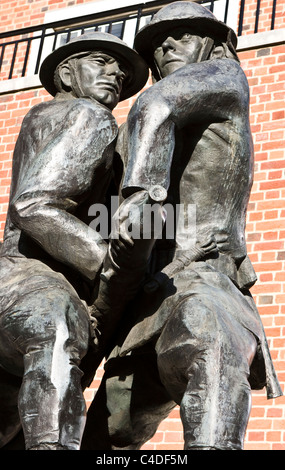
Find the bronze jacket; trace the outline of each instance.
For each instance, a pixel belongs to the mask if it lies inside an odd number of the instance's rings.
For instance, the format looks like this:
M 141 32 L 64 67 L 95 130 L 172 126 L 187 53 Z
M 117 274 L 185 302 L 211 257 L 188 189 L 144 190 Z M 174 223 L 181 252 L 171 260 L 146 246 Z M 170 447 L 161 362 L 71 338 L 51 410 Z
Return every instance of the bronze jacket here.
M 9 206 L 1 257 L 8 257 L 36 259 L 55 270 L 65 275 L 75 286 L 77 277 L 93 282 L 101 266 L 108 246 L 100 235 L 88 226 L 91 220 L 87 213 L 92 203 L 104 203 L 104 197 L 111 178 L 113 153 L 118 130 L 116 122 L 111 112 L 105 107 L 90 99 L 68 99 L 60 94 L 50 101 L 39 104 L 32 108 L 24 119 L 14 152 L 12 180 Z M 25 278 L 25 271 L 21 268 L 19 275 Z

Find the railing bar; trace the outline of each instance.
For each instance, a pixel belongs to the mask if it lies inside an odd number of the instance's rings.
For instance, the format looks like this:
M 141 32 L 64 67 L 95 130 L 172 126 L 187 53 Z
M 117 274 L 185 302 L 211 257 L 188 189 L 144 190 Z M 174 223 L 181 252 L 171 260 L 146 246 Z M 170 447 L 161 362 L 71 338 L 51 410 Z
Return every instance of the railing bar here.
M 86 27 L 89 28 L 94 28 L 94 31 L 98 31 L 98 27 L 101 26 L 110 25 L 110 23 L 115 24 L 113 23 L 124 22 L 128 19 L 128 17 L 126 18 L 120 18 L 116 19 L 113 21 L 107 20 L 103 22 L 90 23 L 85 25 L 81 27 L 78 25 L 72 28 L 69 28 L 65 30 L 61 30 L 60 32 L 57 32 L 57 34 L 67 33 L 67 31 L 71 32 L 72 33 L 74 31 L 78 31 L 80 28 L 83 33 L 85 31 Z M 52 33 L 46 33 L 46 37 L 55 33 L 54 32 Z
M 13 70 L 14 68 L 16 56 L 18 47 L 18 43 L 16 41 L 14 48 L 12 60 L 9 74 L 8 79 L 11 79 L 13 74 Z
M 0 64 L 0 70 L 1 72 L 2 64 L 3 60 L 5 51 L 6 44 L 1 44 L 2 50 L 1 49 Z
M 28 59 L 30 50 L 31 42 L 31 38 L 30 38 L 26 41 L 28 41 L 26 50 L 24 62 L 22 72 L 22 77 L 26 76 L 25 75 Z
M 35 74 L 37 74 L 39 69 L 41 58 L 43 47 L 43 45 L 45 37 L 45 27 L 42 31 L 41 39 L 39 49 L 36 65 L 35 70 Z
M 257 33 L 258 31 L 259 16 L 260 12 L 260 1 L 262 0 L 257 0 L 257 6 L 256 11 L 255 24 L 254 33 Z
M 239 21 L 238 32 L 238 36 L 240 36 L 242 35 L 243 23 L 244 14 L 245 0 L 241 0 L 240 9 Z
M 67 32 L 67 36 L 66 43 L 69 42 L 71 35 L 71 31 L 70 28 Z
M 226 0 L 225 10 L 224 17 L 224 23 L 228 22 L 227 21 L 228 11 L 229 4 L 229 0 Z
M 276 4 L 277 0 L 273 0 L 272 11 L 271 26 L 271 30 L 274 30 L 275 24 L 276 7 Z
M 125 18 L 123 21 L 122 28 L 120 36 L 121 40 L 122 39 L 124 35 L 126 23 L 127 20 Z
M 111 34 L 112 30 L 112 28 L 113 24 L 111 23 L 109 23 L 108 32 L 109 33 Z
M 142 15 L 142 9 L 140 6 L 137 11 L 137 21 L 135 31 L 135 37 L 139 29 L 140 25 L 140 23 Z
M 54 51 L 56 47 L 56 45 L 58 34 L 56 31 L 54 34 L 54 38 L 52 47 L 52 51 Z

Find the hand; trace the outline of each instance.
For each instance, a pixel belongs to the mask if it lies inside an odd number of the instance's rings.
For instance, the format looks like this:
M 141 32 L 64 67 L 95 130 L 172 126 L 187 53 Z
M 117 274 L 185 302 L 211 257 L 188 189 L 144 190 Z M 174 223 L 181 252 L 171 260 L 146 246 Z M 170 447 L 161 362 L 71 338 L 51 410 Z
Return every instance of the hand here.
M 218 249 L 216 241 L 214 236 L 211 236 L 209 239 L 203 242 L 202 243 L 198 241 L 196 244 L 196 249 L 198 249 L 204 256 L 210 253 L 217 253 L 218 251 Z
M 131 228 L 131 224 L 134 223 L 133 215 L 135 211 L 136 217 L 135 224 L 139 227 L 142 221 L 142 215 L 138 207 L 148 200 L 148 195 L 147 191 L 139 191 L 127 198 L 120 206 L 114 215 L 112 221 L 112 230 L 109 238 L 110 242 L 110 253 L 113 260 L 117 265 L 119 267 L 130 266 L 132 256 L 135 243 L 133 237 L 133 233 Z
M 152 191 L 141 190 L 128 197 L 121 205 L 113 217 L 112 226 L 112 230 L 110 238 L 110 254 L 118 267 L 128 267 L 139 268 L 146 265 L 148 259 L 156 239 L 160 235 L 164 225 L 166 217 L 166 212 L 160 203 L 155 203 L 154 197 L 161 198 L 161 193 L 160 188 L 154 187 Z M 155 222 L 154 224 L 150 213 L 144 213 L 147 205 L 155 211 Z

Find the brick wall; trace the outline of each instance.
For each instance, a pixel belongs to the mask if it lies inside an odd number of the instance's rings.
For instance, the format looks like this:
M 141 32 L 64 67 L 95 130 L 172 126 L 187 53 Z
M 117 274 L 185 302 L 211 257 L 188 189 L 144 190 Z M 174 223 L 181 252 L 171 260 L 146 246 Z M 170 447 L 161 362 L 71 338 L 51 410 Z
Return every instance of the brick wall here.
M 247 224 L 247 242 L 249 255 L 258 275 L 258 281 L 252 292 L 259 309 L 269 342 L 271 352 L 280 382 L 284 390 L 285 374 L 285 218 L 284 139 L 285 118 L 284 103 L 285 71 L 285 45 L 260 47 L 239 53 L 241 64 L 248 78 L 251 91 L 251 101 L 250 110 L 255 149 L 255 178 L 248 211 Z M 42 88 L 0 95 L 0 238 L 2 237 L 8 203 L 12 154 L 22 120 L 30 108 L 37 103 L 51 98 Z M 267 400 L 264 390 L 253 393 L 253 405 L 246 437 L 245 448 L 251 450 L 285 450 L 285 399 Z M 47 10 L 64 7 L 87 2 L 83 0 L 66 1 L 54 0 L 1 0 L 0 22 L 2 31 L 41 23 Z M 184 444 L 178 406 L 161 425 L 153 439 L 143 447 L 149 449 L 182 449 Z M 251 34 L 254 27 L 252 19 L 255 10 L 256 0 L 246 0 L 244 34 Z M 268 16 L 271 11 L 272 0 L 263 0 L 260 14 L 259 31 L 268 30 Z M 115 114 L 119 124 L 125 121 L 129 109 L 135 97 L 118 105 Z M 91 387 L 84 394 L 89 405 L 99 384 L 103 371 L 100 367 Z M 278 1 L 276 25 L 280 29 L 284 20 L 284 1 Z
M 258 275 L 258 282 L 252 289 L 265 329 L 269 342 L 271 352 L 280 381 L 284 383 L 285 375 L 285 292 L 284 288 L 285 272 L 284 268 L 285 254 L 285 184 L 284 171 L 285 165 L 284 152 L 285 142 L 284 138 L 285 120 L 284 104 L 285 92 L 285 45 L 273 47 L 267 47 L 240 53 L 241 64 L 247 75 L 251 90 L 251 105 L 250 109 L 251 123 L 255 147 L 255 177 L 248 211 L 247 234 L 247 242 L 249 254 Z M 285 432 L 284 398 L 267 401 L 263 392 L 253 394 L 253 408 L 247 434 L 248 443 L 246 447 L 250 449 L 285 449 L 284 431 Z
M 20 28 L 43 24 L 45 14 L 48 10 L 52 10 L 95 1 L 97 0 L 1 0 L 1 10 L 0 15 L 1 23 L 1 32 L 19 29 Z

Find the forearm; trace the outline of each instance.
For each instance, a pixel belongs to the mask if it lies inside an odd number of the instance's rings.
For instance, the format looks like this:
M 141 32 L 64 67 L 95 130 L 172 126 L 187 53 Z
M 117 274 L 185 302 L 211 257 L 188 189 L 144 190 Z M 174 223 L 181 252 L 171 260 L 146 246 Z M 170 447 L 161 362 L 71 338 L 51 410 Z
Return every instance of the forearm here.
M 97 271 L 101 268 L 107 249 L 107 245 L 99 234 L 71 214 L 62 209 L 40 202 L 30 203 L 27 201 L 14 204 L 11 211 L 14 224 L 28 235 L 46 251 L 51 256 L 55 259 L 69 266 L 78 271 L 86 277 L 91 280 L 95 279 Z
M 132 109 L 128 118 L 128 145 L 127 152 L 129 156 L 122 188 L 122 193 L 125 198 L 132 193 L 134 188 L 138 188 L 148 190 L 155 185 L 159 185 L 168 190 L 170 183 L 170 173 L 171 165 L 175 143 L 175 125 L 170 118 L 170 109 L 161 102 L 158 108 L 156 100 L 152 100 L 145 102 L 143 97 L 142 108 L 139 100 Z
M 130 111 L 127 123 L 128 145 L 127 151 L 128 159 L 122 191 L 124 196 L 128 195 L 133 188 L 149 189 L 150 185 L 159 184 L 168 190 L 170 180 L 170 171 L 175 144 L 175 128 L 181 129 L 187 125 L 203 125 L 208 126 L 210 122 L 233 121 L 247 112 L 248 100 L 248 86 L 244 75 L 238 64 L 233 61 L 218 60 L 185 66 L 155 84 L 140 95 Z
M 92 308 L 92 314 L 98 321 L 97 327 L 100 332 L 101 346 L 113 334 L 128 302 L 132 300 L 144 282 L 149 259 L 156 240 L 161 233 L 165 220 L 165 213 L 162 207 L 163 200 L 167 197 L 162 188 L 155 187 L 148 192 L 144 191 L 138 192 L 128 198 L 122 204 L 114 216 L 114 229 L 110 237 L 110 242 L 107 255 L 102 269 L 98 295 Z M 152 205 L 154 218 L 149 220 L 145 217 L 145 207 Z M 131 226 L 134 234 L 138 235 L 131 238 L 125 228 Z M 161 227 L 158 231 L 156 223 Z M 135 206 L 138 211 L 133 211 Z

